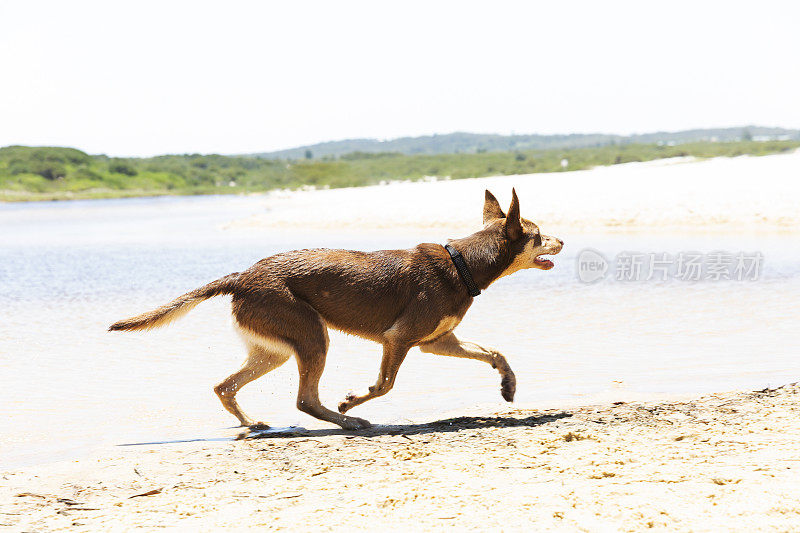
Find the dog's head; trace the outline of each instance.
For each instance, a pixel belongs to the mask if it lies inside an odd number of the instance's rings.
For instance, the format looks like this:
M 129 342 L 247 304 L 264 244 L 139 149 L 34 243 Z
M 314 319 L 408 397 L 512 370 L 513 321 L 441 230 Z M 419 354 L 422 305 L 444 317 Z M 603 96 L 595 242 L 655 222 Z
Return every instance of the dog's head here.
M 512 189 L 512 200 L 507 214 L 503 212 L 498 201 L 490 191 L 486 190 L 483 212 L 483 222 L 486 229 L 491 228 L 501 232 L 508 243 L 511 259 L 509 267 L 504 270 L 501 276 L 507 275 L 522 269 L 533 268 L 548 270 L 554 266 L 552 261 L 543 256 L 558 254 L 562 250 L 563 241 L 555 237 L 542 235 L 537 225 L 530 221 L 521 217 L 519 203 L 515 190 Z

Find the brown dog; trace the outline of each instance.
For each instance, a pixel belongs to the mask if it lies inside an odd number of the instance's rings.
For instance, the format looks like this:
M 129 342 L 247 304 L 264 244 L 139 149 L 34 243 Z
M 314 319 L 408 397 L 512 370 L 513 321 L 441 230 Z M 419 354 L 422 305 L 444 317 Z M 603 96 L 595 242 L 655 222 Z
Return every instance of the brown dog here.
M 507 216 L 495 198 L 487 189 L 483 213 L 484 228 L 468 237 L 449 241 L 450 247 L 461 254 L 468 268 L 466 275 L 442 244 L 421 244 L 411 249 L 370 252 L 322 249 L 290 251 L 265 258 L 241 273 L 233 273 L 186 294 L 156 310 L 114 323 L 108 330 L 142 330 L 162 326 L 178 318 L 204 300 L 222 294 L 231 294 L 234 320 L 247 345 L 250 354 L 242 368 L 214 388 L 223 405 L 244 426 L 258 427 L 242 412 L 234 397 L 240 388 L 295 357 L 300 374 L 297 408 L 313 416 L 351 430 L 370 426 L 368 421 L 343 414 L 353 407 L 389 392 L 408 350 L 417 345 L 424 352 L 483 361 L 500 371 L 502 398 L 513 401 L 516 379 L 503 354 L 457 338 L 453 332 L 474 300 L 466 280 L 471 275 L 477 288 L 484 289 L 499 278 L 525 268 L 551 269 L 554 263 L 540 256 L 560 253 L 563 243 L 560 239 L 541 235 L 537 225 L 521 217 L 515 190 Z M 329 341 L 328 326 L 383 344 L 383 356 L 377 383 L 361 395 L 348 395 L 335 412 L 323 407 L 318 396 L 318 384 L 323 373 Z

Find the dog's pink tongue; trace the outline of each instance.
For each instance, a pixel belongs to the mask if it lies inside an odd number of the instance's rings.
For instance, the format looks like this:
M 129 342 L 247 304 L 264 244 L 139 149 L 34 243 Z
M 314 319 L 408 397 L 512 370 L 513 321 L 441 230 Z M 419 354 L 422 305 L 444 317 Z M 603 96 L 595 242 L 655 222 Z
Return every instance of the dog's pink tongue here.
M 547 269 L 552 268 L 555 264 L 550 260 L 539 257 L 538 256 L 535 260 L 538 264 Z

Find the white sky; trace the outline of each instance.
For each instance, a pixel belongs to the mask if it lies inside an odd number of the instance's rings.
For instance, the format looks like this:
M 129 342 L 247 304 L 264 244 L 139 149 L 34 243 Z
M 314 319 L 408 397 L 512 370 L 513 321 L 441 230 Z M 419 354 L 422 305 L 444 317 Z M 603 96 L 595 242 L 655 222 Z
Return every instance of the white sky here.
M 635 132 L 752 124 L 800 128 L 800 2 L 759 1 L 747 2 L 612 2 L 608 1 L 492 2 L 347 2 L 51 1 L 4 0 L 0 5 L 0 145 L 17 144 L 74 146 L 95 154 L 134 155 L 195 152 L 248 153 L 353 137 L 387 138 L 457 131 L 506 133 Z

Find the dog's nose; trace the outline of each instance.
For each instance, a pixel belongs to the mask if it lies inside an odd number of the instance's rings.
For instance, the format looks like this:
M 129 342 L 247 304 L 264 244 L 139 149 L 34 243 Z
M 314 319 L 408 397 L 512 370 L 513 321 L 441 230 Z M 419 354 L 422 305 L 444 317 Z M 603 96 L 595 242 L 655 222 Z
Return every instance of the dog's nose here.
M 562 246 L 563 246 L 564 242 L 559 238 L 557 238 L 558 243 Z

